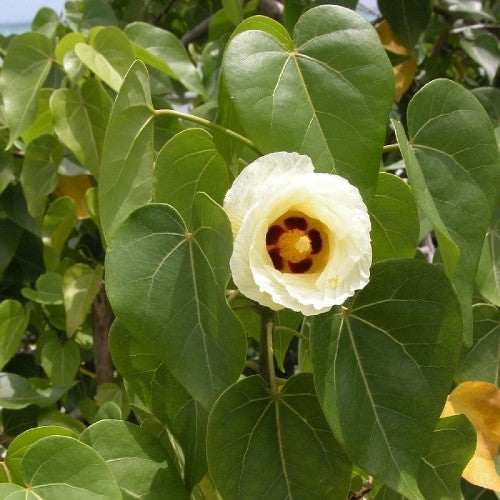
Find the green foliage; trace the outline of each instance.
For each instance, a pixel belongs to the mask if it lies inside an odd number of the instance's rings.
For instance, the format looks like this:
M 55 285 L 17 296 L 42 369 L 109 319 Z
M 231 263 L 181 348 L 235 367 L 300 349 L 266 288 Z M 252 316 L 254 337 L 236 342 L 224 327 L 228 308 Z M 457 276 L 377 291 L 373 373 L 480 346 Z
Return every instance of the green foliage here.
M 499 385 L 499 142 L 500 138 L 498 7 L 493 1 L 378 1 L 380 17 L 355 0 L 209 1 L 167 2 L 160 0 L 81 0 L 66 2 L 62 16 L 46 6 L 38 11 L 28 33 L 0 39 L 0 422 L 4 457 L 0 469 L 0 498 L 100 498 L 249 499 L 253 498 L 473 499 L 496 483 L 477 477 L 475 487 L 460 479 L 482 435 L 463 414 L 440 419 L 449 392 L 464 381 Z M 340 175 L 358 189 L 370 215 L 372 263 L 368 284 L 329 311 L 310 318 L 297 311 L 268 309 L 241 294 L 241 271 L 231 258 L 241 222 L 264 229 L 263 237 L 250 243 L 248 280 L 267 292 L 267 271 L 279 276 L 282 294 L 290 294 L 288 277 L 303 285 L 313 276 L 279 272 L 268 257 L 264 237 L 281 213 L 251 216 L 289 189 L 282 177 L 251 211 L 242 208 L 230 221 L 223 207 L 226 194 L 244 167 L 263 155 L 281 150 L 310 156 L 318 176 Z M 342 238 L 359 230 L 347 209 L 336 234 L 329 236 L 327 260 L 343 251 Z M 284 209 L 302 210 L 308 201 L 293 199 Z M 250 190 L 264 180 L 256 174 L 245 188 Z M 332 277 L 321 292 L 338 285 Z M 341 196 L 330 201 L 335 207 L 344 203 Z M 488 422 L 488 409 L 478 411 Z M 246 208 L 246 193 L 238 201 Z

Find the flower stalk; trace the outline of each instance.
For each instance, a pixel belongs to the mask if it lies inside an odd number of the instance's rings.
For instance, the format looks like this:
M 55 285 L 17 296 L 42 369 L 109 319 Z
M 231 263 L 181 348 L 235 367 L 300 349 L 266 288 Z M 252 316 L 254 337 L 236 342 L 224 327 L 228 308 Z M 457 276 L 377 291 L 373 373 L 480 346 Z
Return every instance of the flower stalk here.
M 273 340 L 273 333 L 275 328 L 272 311 L 266 308 L 261 308 L 261 330 L 260 343 L 259 366 L 259 371 L 262 376 L 270 386 L 273 397 L 277 397 L 278 393 L 278 387 L 276 379 L 276 375 L 274 365 Z

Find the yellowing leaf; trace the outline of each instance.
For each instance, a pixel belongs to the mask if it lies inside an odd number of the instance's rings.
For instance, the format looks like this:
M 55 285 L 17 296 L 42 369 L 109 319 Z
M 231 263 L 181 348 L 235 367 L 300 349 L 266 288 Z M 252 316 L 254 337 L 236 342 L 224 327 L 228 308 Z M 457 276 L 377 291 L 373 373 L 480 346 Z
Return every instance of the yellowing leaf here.
M 417 68 L 417 62 L 415 57 L 409 57 L 407 60 L 393 67 L 395 78 L 395 99 L 398 103 L 411 84 L 414 78 Z M 400 55 L 409 55 L 407 50 L 399 41 L 387 22 L 388 21 L 382 20 L 382 22 L 378 24 L 376 28 L 382 44 L 387 51 Z
M 500 478 L 495 467 L 495 461 L 500 443 L 500 389 L 494 384 L 476 381 L 467 381 L 458 385 L 449 396 L 443 411 L 442 417 L 463 413 L 467 416 L 477 430 L 477 443 L 474 455 L 466 467 L 462 476 L 471 483 L 482 487 L 496 491 L 500 490 Z
M 58 186 L 56 190 L 56 193 L 61 196 L 68 196 L 75 202 L 78 218 L 81 219 L 88 218 L 89 214 L 85 207 L 84 200 L 87 190 L 92 186 L 88 175 L 78 175 L 72 176 L 58 175 Z

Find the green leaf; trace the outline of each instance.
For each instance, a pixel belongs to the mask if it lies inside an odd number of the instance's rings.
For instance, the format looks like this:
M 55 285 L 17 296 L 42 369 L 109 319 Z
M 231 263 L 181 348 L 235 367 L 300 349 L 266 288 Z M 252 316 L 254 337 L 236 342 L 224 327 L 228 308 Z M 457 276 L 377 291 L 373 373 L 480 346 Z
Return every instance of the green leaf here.
M 368 196 L 373 193 L 377 180 L 381 149 L 385 135 L 385 126 L 393 98 L 393 75 L 392 68 L 373 26 L 349 9 L 325 5 L 307 11 L 296 24 L 294 31 L 294 50 L 287 49 L 276 38 L 265 32 L 251 30 L 238 34 L 228 45 L 223 62 L 224 79 L 240 121 L 247 135 L 263 153 L 275 151 L 295 151 L 310 155 L 318 172 L 334 172 L 346 178 Z
M 243 20 L 243 0 L 222 0 L 222 5 L 227 16 L 232 23 L 236 26 Z
M 51 39 L 55 37 L 59 26 L 60 20 L 58 15 L 53 9 L 46 7 L 41 7 L 37 12 L 33 20 L 31 25 L 32 31 L 36 31 L 41 33 Z
M 73 84 L 75 84 L 87 69 L 78 57 L 74 49 L 77 43 L 85 43 L 86 41 L 85 37 L 80 33 L 71 32 L 63 36 L 56 46 L 55 53 L 56 60 L 64 69 Z
M 475 32 L 473 40 L 461 39 L 460 44 L 464 51 L 476 62 L 483 68 L 487 76 L 490 85 L 493 85 L 500 63 L 500 49 L 498 39 L 495 35 L 486 31 Z
M 28 325 L 29 319 L 29 312 L 23 308 L 22 304 L 15 300 L 9 299 L 0 302 L 0 371 L 4 367 L 11 358 L 17 351 L 20 343 Z
M 420 459 L 426 452 L 450 387 L 461 343 L 461 319 L 458 301 L 449 280 L 435 267 L 420 260 L 401 260 L 381 261 L 372 267 L 370 282 L 343 308 L 337 307 L 328 313 L 313 317 L 311 327 L 311 352 L 318 395 L 327 419 L 336 437 L 357 465 L 389 486 L 411 499 L 422 498 L 417 486 L 417 477 Z
M 0 375 L 0 405 L 5 408 L 14 410 L 24 408 L 31 404 L 42 407 L 46 407 L 51 405 L 55 402 L 71 387 L 70 385 L 55 387 L 42 388 L 32 380 L 13 373 L 2 372 Z
M 71 416 L 56 409 L 52 410 L 48 409 L 39 412 L 37 418 L 37 426 L 57 426 L 62 427 L 70 431 L 75 435 L 79 435 L 87 426 L 81 421 Z
M 136 62 L 130 69 L 112 108 L 104 143 L 99 178 L 99 203 L 101 220 L 104 233 L 107 239 L 123 220 L 136 208 L 150 201 L 152 194 L 152 173 L 155 156 L 153 144 L 153 114 L 147 70 L 142 62 Z
M 98 386 L 96 397 L 96 401 L 98 405 L 103 405 L 105 402 L 110 401 L 114 402 L 115 404 L 119 406 L 121 414 L 126 418 L 130 411 L 130 402 L 126 391 L 123 385 L 118 385 L 114 383 L 103 383 Z
M 230 37 L 231 40 L 240 33 L 250 30 L 256 30 L 265 32 L 277 39 L 286 50 L 293 51 L 293 41 L 284 26 L 275 20 L 263 15 L 256 15 L 244 20 L 235 28 Z
M 114 25 L 118 24 L 113 10 L 109 3 L 104 0 L 86 0 L 82 1 L 71 1 L 65 2 L 65 7 L 66 13 L 65 17 L 68 24 L 71 29 L 76 32 L 81 32 L 87 35 L 91 28 L 97 26 Z
M 35 284 L 35 289 L 27 288 L 23 288 L 21 291 L 22 295 L 32 301 L 42 304 L 63 304 L 62 283 L 62 276 L 55 272 L 48 272 L 38 277 Z
M 41 363 L 43 368 L 53 385 L 60 385 L 71 384 L 75 377 L 80 365 L 80 350 L 78 344 L 71 339 L 62 343 L 57 339 L 51 339 L 43 345 L 41 356 Z
M 208 409 L 219 394 L 237 379 L 243 367 L 246 351 L 246 338 L 242 326 L 228 307 L 225 297 L 225 287 L 229 278 L 228 263 L 232 248 L 232 235 L 230 225 L 225 212 L 206 195 L 200 194 L 195 198 L 192 224 L 188 229 L 174 208 L 161 204 L 150 204 L 135 210 L 116 232 L 110 243 L 106 260 L 106 285 L 109 299 L 117 317 L 142 344 L 154 345 L 159 355 L 173 375 L 198 402 Z
M 21 471 L 28 488 L 39 498 L 47 499 L 64 498 L 77 498 L 83 500 L 93 500 L 100 499 L 117 500 L 122 498 L 120 490 L 114 477 L 108 466 L 95 450 L 74 438 L 67 436 L 52 436 L 43 437 L 28 448 L 21 462 Z
M 121 420 L 124 418 L 123 414 L 119 405 L 112 401 L 107 401 L 102 404 L 94 415 L 93 420 L 94 423 L 103 420 L 113 419 L 114 420 Z
M 67 429 L 57 426 L 43 426 L 41 427 L 33 428 L 26 431 L 17 436 L 9 445 L 5 458 L 5 462 L 12 477 L 13 482 L 24 486 L 24 484 L 21 473 L 21 461 L 29 447 L 41 438 L 52 435 L 59 435 L 75 437 L 74 433 Z
M 62 65 L 64 61 L 65 56 L 69 51 L 73 50 L 77 43 L 85 43 L 86 39 L 85 36 L 80 33 L 75 32 L 71 32 L 64 35 L 58 42 L 55 48 L 55 58 L 58 64 Z
M 433 0 L 378 0 L 378 6 L 383 16 L 389 24 L 392 30 L 402 44 L 408 49 L 412 51 L 429 23 L 431 17 L 433 4 Z
M 4 60 L 0 77 L 0 92 L 2 96 L 4 117 L 9 128 L 9 140 L 7 148 L 11 147 L 14 142 L 32 123 L 36 115 L 39 91 L 49 73 L 52 63 L 53 42 L 40 33 L 30 32 L 14 37 L 10 43 Z
M 145 496 L 153 498 L 162 498 L 168 493 L 168 497 L 177 499 L 190 498 L 175 467 L 167 453 L 152 434 L 146 430 L 128 422 L 113 420 L 102 420 L 86 429 L 81 436 L 81 440 L 90 446 L 105 460 L 116 479 L 125 498 L 144 498 Z
M 91 45 L 80 43 L 75 45 L 74 50 L 82 62 L 103 81 L 108 84 L 111 88 L 117 92 L 119 91 L 126 73 L 134 61 L 135 57 L 132 46 L 128 38 L 121 30 L 114 26 L 109 26 L 98 31 L 91 41 Z
M 285 356 L 291 341 L 293 339 L 294 335 L 293 331 L 298 331 L 302 322 L 303 316 L 299 313 L 297 313 L 288 309 L 284 309 L 275 313 L 275 324 L 276 328 L 273 334 L 273 353 L 279 369 L 284 372 L 285 370 L 284 364 Z
M 180 132 L 168 141 L 159 153 L 153 170 L 154 196 L 154 201 L 167 203 L 173 206 L 180 214 L 185 221 L 190 221 L 194 198 L 197 192 L 205 192 L 214 199 L 217 203 L 222 204 L 223 198 L 230 185 L 229 174 L 225 163 L 214 144 L 211 135 L 203 129 L 193 128 Z
M 392 174 L 380 173 L 375 194 L 369 205 L 369 209 L 372 227 L 371 232 L 373 255 L 373 262 L 391 258 L 410 258 L 414 257 L 419 240 L 419 219 L 417 209 L 411 189 L 402 179 Z
M 10 483 L 0 483 L 0 496 L 5 499 L 12 500 L 35 500 L 37 497 L 32 493 L 28 492 L 22 487 L 16 484 Z
M 411 146 L 407 144 L 401 126 L 396 124 L 396 132 L 408 172 L 409 180 L 419 207 L 435 229 L 446 273 L 457 290 L 461 304 L 464 327 L 464 342 L 470 344 L 472 337 L 472 317 L 471 304 L 473 285 L 486 231 L 493 212 L 500 183 L 500 172 L 498 160 L 498 148 L 491 123 L 484 109 L 472 95 L 460 85 L 448 80 L 438 79 L 424 86 L 413 98 L 408 107 L 407 121 Z M 457 262 L 457 247 L 459 254 Z
M 77 329 L 83 322 L 89 313 L 93 301 L 99 291 L 100 283 L 103 273 L 103 269 L 101 265 L 97 265 L 94 269 L 84 263 L 79 263 L 67 269 L 63 277 L 63 287 L 64 305 L 66 313 L 66 333 L 68 337 L 73 336 Z
M 500 89 L 493 87 L 482 87 L 471 90 L 476 98 L 480 101 L 483 106 L 488 114 L 491 120 L 494 127 L 498 127 L 500 124 Z
M 283 3 L 284 7 L 283 20 L 285 26 L 289 32 L 292 32 L 295 25 L 300 16 L 308 9 L 314 6 L 324 4 L 333 4 L 343 6 L 354 10 L 359 0 L 288 0 L 284 0 Z
M 56 269 L 59 263 L 62 250 L 69 235 L 73 229 L 77 219 L 75 202 L 67 196 L 58 198 L 51 203 L 43 219 L 42 226 L 42 237 L 44 245 L 43 254 L 43 258 L 48 271 Z
M 322 413 L 314 390 L 312 374 L 300 374 L 289 379 L 278 395 L 273 397 L 261 376 L 252 376 L 240 381 L 225 391 L 217 401 L 210 413 L 207 434 L 207 454 L 210 474 L 221 497 L 228 498 L 305 498 L 311 499 L 346 498 L 349 489 L 352 467 L 348 458 L 331 433 Z M 304 464 L 314 464 L 314 475 Z
M 136 57 L 153 67 L 165 73 L 171 77 L 179 81 L 189 90 L 201 95 L 205 96 L 206 92 L 198 72 L 196 68 L 193 64 L 185 48 L 177 37 L 171 33 L 158 27 L 142 22 L 135 22 L 125 27 L 125 33 L 133 43 Z
M 0 280 L 3 276 L 4 272 L 11 262 L 16 253 L 16 249 L 20 240 L 21 234 L 23 230 L 20 226 L 8 219 L 0 220 Z
M 457 367 L 455 378 L 456 383 L 467 381 L 482 381 L 499 385 L 500 381 L 500 312 L 497 307 L 487 304 L 476 304 L 473 308 L 474 325 L 473 346 L 469 348 L 463 346 Z
M 418 484 L 426 500 L 434 500 L 462 498 L 460 483 L 462 472 L 474 453 L 476 442 L 476 431 L 473 425 L 464 415 L 460 414 L 446 418 L 440 419 L 434 432 L 429 451 L 422 459 L 422 463 L 418 478 Z
M 497 306 L 500 306 L 500 210 L 496 209 L 493 219 L 489 225 L 482 249 L 475 281 L 481 295 Z
M 40 89 L 36 115 L 31 125 L 22 133 L 21 138 L 25 144 L 28 144 L 36 138 L 45 134 L 53 134 L 53 124 L 52 117 L 49 106 L 49 100 L 53 92 L 53 89 Z
M 109 347 L 114 364 L 120 373 L 132 387 L 135 393 L 159 421 L 166 425 L 182 448 L 184 457 L 184 479 L 188 488 L 192 489 L 203 477 L 207 471 L 206 456 L 206 428 L 208 415 L 205 409 L 190 396 L 172 375 L 159 355 L 157 349 L 149 344 L 140 344 L 119 321 L 115 320 L 109 334 Z
M 83 84 L 80 92 L 73 89 L 60 89 L 54 92 L 50 101 L 50 106 L 54 119 L 54 130 L 60 139 L 75 155 L 80 163 L 85 167 L 98 179 L 100 160 L 104 139 L 105 131 L 111 108 L 111 99 L 97 79 L 87 79 Z
M 45 207 L 48 195 L 52 193 L 57 186 L 57 170 L 62 160 L 63 154 L 63 149 L 57 138 L 51 135 L 43 135 L 38 137 L 28 144 L 26 151 L 20 178 L 27 204 L 29 213 L 34 217 L 41 217 L 45 212 Z

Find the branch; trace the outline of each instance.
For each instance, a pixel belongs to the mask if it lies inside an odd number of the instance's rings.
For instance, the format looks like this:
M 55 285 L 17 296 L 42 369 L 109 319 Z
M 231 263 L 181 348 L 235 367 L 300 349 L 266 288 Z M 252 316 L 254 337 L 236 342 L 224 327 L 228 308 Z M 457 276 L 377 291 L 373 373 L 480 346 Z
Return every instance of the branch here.
M 97 385 L 113 381 L 113 365 L 109 351 L 108 340 L 108 336 L 114 317 L 106 295 L 103 280 L 100 284 L 100 289 L 92 304 L 93 347 L 96 376 Z

